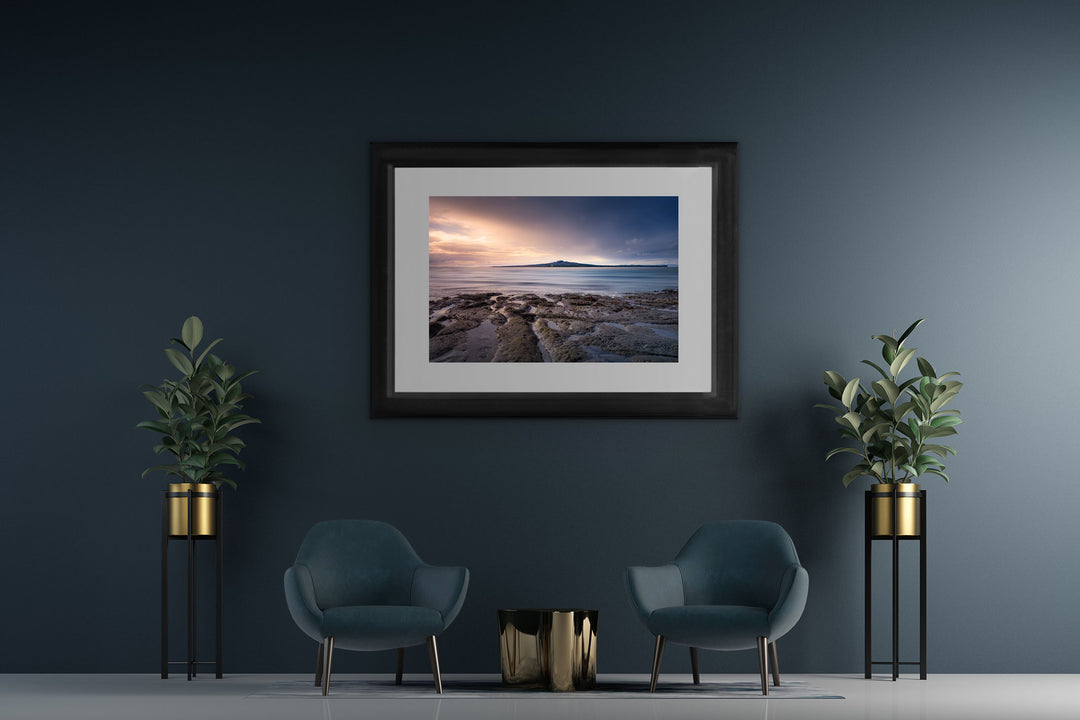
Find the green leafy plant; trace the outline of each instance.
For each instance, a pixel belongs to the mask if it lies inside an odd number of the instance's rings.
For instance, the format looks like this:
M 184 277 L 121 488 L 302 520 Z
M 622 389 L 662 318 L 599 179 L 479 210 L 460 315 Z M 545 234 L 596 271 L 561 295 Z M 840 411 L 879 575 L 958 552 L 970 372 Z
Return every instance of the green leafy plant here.
M 171 347 L 164 351 L 171 364 L 183 374 L 179 380 L 164 379 L 161 386 L 142 385 L 143 394 L 157 409 L 159 418 L 138 423 L 136 427 L 153 431 L 162 437 L 154 447 L 155 454 L 171 453 L 174 463 L 151 466 L 142 473 L 143 477 L 158 470 L 189 483 L 213 483 L 218 489 L 225 483 L 236 489 L 236 482 L 222 473 L 222 466 L 245 467 L 237 456 L 246 444 L 232 433 L 241 426 L 262 422 L 242 413 L 242 402 L 252 396 L 243 393 L 241 382 L 257 371 L 238 374 L 235 368 L 210 351 L 223 339 L 217 338 L 195 356 L 204 334 L 203 322 L 196 316 L 191 316 L 183 324 L 180 337 L 171 340 L 187 352 Z
M 882 344 L 881 352 L 885 368 L 869 360 L 862 360 L 882 377 L 865 388 L 859 377 L 847 380 L 837 372 L 825 371 L 824 380 L 829 392 L 842 405 L 820 404 L 815 406 L 833 411 L 843 437 L 852 441 L 852 445 L 834 448 L 827 453 L 825 460 L 841 454 L 852 454 L 860 457 L 855 466 L 842 477 L 845 487 L 858 478 L 868 476 L 878 483 L 896 483 L 911 482 L 928 473 L 948 480 L 942 461 L 956 450 L 936 442 L 940 438 L 956 434 L 955 426 L 961 424 L 960 411 L 945 408 L 959 393 L 963 383 L 948 378 L 960 375 L 956 372 L 948 372 L 939 376 L 927 359 L 916 355 L 916 348 L 905 347 L 904 342 L 924 320 L 920 318 L 897 338 L 887 335 L 874 335 Z M 901 381 L 900 376 L 914 358 L 918 375 Z

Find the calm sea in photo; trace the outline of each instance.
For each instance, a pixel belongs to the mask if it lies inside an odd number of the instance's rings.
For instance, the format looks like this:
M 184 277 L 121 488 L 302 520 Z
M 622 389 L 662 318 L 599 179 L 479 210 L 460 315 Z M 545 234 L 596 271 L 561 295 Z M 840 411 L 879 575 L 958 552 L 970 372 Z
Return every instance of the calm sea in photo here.
M 678 267 L 584 267 L 580 268 L 508 267 L 446 267 L 432 266 L 429 271 L 429 295 L 432 300 L 464 293 L 483 292 L 551 294 L 568 293 L 587 293 L 609 295 L 678 289 Z

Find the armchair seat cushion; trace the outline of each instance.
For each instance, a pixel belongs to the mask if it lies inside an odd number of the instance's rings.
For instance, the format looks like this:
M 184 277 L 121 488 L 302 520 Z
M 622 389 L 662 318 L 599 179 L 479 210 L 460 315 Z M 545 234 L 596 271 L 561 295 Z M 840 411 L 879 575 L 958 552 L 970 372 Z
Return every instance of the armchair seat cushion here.
M 712 650 L 738 650 L 755 648 L 758 637 L 770 637 L 769 611 L 763 608 L 739 605 L 683 605 L 657 609 L 649 615 L 647 624 L 651 634 L 664 636 L 669 642 Z
M 328 608 L 323 613 L 321 630 L 323 637 L 334 636 L 336 647 L 349 650 L 372 651 L 406 647 L 425 643 L 428 637 L 440 634 L 444 628 L 442 615 L 435 609 L 416 606 L 355 605 Z

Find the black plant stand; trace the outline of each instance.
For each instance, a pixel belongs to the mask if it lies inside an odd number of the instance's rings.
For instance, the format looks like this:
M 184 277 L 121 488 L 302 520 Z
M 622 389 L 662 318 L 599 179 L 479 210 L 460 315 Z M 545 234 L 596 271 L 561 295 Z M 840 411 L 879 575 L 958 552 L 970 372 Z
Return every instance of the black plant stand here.
M 213 536 L 192 536 L 193 513 L 193 491 L 170 493 L 163 489 L 161 498 L 161 678 L 167 680 L 169 665 L 185 665 L 189 682 L 195 676 L 199 665 L 215 665 L 216 678 L 222 678 L 222 514 L 222 494 L 216 491 L 216 530 Z M 214 661 L 198 661 L 197 656 L 196 565 L 195 545 L 196 541 L 213 541 L 215 545 L 216 595 L 216 657 Z M 187 660 L 173 661 L 168 660 L 168 549 L 170 539 L 186 542 L 187 555 Z M 168 501 L 169 497 L 185 497 L 187 502 L 187 534 L 175 536 L 168 535 Z
M 865 498 L 865 678 L 872 678 L 872 665 L 891 665 L 893 681 L 898 679 L 901 665 L 919 665 L 921 679 L 927 679 L 926 626 L 927 595 L 926 590 L 926 506 L 927 498 L 925 489 L 919 492 L 920 502 L 919 506 L 920 536 L 897 536 L 898 522 L 899 492 L 893 498 L 892 534 L 888 536 L 871 536 L 871 491 L 866 490 Z M 920 553 L 920 608 L 919 612 L 920 634 L 920 654 L 918 662 L 900 662 L 899 657 L 899 548 L 901 539 L 919 541 Z M 872 661 L 872 611 L 871 606 L 872 540 L 889 540 L 892 545 L 892 650 L 891 659 L 886 661 Z

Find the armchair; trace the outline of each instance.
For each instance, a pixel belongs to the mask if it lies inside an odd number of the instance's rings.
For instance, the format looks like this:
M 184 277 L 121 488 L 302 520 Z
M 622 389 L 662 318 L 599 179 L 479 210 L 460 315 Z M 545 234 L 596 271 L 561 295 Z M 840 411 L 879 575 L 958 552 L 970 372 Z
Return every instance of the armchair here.
M 787 533 L 776 523 L 760 521 L 730 521 L 705 524 L 688 541 L 672 563 L 657 567 L 628 567 L 625 578 L 630 603 L 647 629 L 656 637 L 649 692 L 656 690 L 662 655 L 667 642 L 689 646 L 694 684 L 700 683 L 697 649 L 726 650 L 758 649 L 762 694 L 768 695 L 768 670 L 771 662 L 774 685 L 780 686 L 776 641 L 794 627 L 801 616 L 807 598 L 808 576 Z
M 299 628 L 318 643 L 315 685 L 322 685 L 323 696 L 329 693 L 331 663 L 335 647 L 349 650 L 366 651 L 397 649 L 396 683 L 401 684 L 405 647 L 427 643 L 436 692 L 443 693 L 435 638 L 450 625 L 463 605 L 470 575 L 465 567 L 436 567 L 424 563 L 399 531 L 386 523 L 364 520 L 323 521 L 312 527 L 303 540 L 294 565 L 284 572 L 284 590 L 289 611 Z

